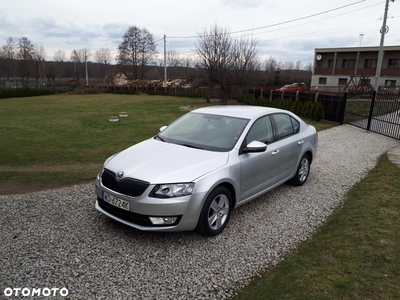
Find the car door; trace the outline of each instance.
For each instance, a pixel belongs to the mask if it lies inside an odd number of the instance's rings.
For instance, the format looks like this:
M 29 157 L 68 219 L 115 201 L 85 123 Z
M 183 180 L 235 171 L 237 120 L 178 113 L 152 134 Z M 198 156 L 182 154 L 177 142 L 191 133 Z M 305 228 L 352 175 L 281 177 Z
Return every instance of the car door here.
M 276 179 L 278 183 L 284 181 L 288 180 L 297 166 L 302 150 L 302 146 L 304 142 L 299 136 L 299 122 L 289 115 L 284 113 L 272 114 L 271 118 L 275 131 L 275 152 L 276 150 L 275 158 L 279 167 L 276 171 Z
M 241 153 L 239 156 L 241 167 L 241 191 L 240 200 L 242 201 L 254 195 L 259 193 L 272 186 L 276 183 L 276 173 L 280 166 L 280 162 L 276 155 L 276 146 L 274 142 L 274 132 L 270 116 L 263 116 L 254 122 L 247 135 L 244 142 L 243 147 L 253 141 L 259 141 L 265 143 L 267 147 L 266 151 L 254 153 Z

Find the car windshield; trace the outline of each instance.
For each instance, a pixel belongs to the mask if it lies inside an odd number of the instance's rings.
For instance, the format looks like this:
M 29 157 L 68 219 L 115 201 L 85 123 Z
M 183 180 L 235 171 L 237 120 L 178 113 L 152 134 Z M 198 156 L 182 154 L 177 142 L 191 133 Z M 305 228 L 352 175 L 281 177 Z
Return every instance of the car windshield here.
M 241 118 L 219 115 L 196 113 L 188 113 L 171 124 L 163 131 L 159 133 L 158 138 L 163 141 L 190 147 L 213 151 L 217 151 L 221 152 L 230 151 L 235 145 L 243 131 L 249 120 Z

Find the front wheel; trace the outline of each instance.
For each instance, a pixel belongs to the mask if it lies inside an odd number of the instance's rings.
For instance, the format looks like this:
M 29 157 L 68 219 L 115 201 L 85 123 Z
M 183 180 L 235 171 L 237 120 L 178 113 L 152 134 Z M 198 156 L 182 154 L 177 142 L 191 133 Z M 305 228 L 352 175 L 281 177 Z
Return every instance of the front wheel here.
M 300 162 L 295 175 L 289 182 L 294 185 L 297 186 L 302 186 L 307 180 L 309 175 L 310 169 L 310 165 L 311 163 L 310 158 L 308 154 L 305 154 L 300 161 Z
M 232 206 L 232 198 L 231 194 L 228 189 L 222 186 L 218 186 L 210 193 L 205 202 L 202 208 L 196 230 L 200 233 L 207 236 L 213 236 L 217 235 L 222 232 L 227 225 L 231 214 Z

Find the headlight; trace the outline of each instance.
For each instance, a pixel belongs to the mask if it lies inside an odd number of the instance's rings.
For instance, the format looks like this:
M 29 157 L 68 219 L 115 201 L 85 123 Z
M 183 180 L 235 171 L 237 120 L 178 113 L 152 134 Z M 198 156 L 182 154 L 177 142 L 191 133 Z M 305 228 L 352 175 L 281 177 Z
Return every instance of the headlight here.
M 166 198 L 179 197 L 189 195 L 191 195 L 193 191 L 195 183 L 177 183 L 175 184 L 159 184 L 154 187 L 149 196 L 151 197 L 160 198 Z

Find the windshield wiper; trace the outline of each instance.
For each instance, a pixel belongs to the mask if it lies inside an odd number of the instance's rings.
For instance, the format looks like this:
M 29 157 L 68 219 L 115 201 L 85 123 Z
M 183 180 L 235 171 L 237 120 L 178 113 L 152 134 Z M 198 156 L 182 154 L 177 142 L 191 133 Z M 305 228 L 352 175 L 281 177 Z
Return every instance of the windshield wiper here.
M 153 138 L 155 138 L 163 142 L 165 142 L 158 134 Z
M 198 149 L 202 149 L 203 151 L 204 148 L 199 147 L 189 144 L 178 144 L 180 145 L 191 148 Z

